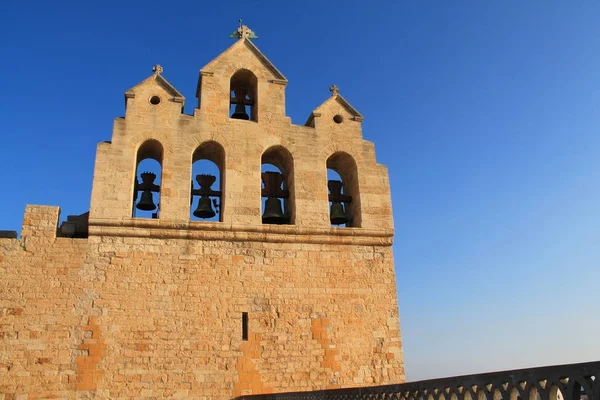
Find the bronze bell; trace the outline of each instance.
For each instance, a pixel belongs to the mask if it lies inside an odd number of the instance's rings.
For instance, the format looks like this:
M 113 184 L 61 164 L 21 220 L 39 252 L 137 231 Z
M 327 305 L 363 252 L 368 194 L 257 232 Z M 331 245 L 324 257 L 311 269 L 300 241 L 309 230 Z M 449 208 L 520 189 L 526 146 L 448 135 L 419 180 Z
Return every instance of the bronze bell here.
M 231 117 L 233 119 L 249 120 L 250 118 L 248 114 L 246 112 L 245 107 L 243 103 L 237 103 L 236 105 L 235 103 L 235 108 L 234 112 Z
M 330 210 L 330 218 L 331 224 L 336 225 L 340 225 L 348 223 L 349 220 L 345 212 L 343 204 L 340 202 L 332 202 Z
M 143 190 L 140 201 L 137 203 L 136 208 L 143 211 L 151 211 L 156 209 L 158 207 L 154 204 L 153 200 L 153 196 L 151 190 L 147 189 Z
M 208 196 L 204 196 L 199 199 L 198 207 L 193 213 L 193 215 L 199 218 L 205 219 L 214 217 L 216 214 L 212 207 L 211 200 Z
M 280 199 L 274 197 L 270 197 L 266 199 L 265 210 L 262 217 L 262 222 L 265 224 L 286 224 L 288 221 L 288 219 L 283 212 Z

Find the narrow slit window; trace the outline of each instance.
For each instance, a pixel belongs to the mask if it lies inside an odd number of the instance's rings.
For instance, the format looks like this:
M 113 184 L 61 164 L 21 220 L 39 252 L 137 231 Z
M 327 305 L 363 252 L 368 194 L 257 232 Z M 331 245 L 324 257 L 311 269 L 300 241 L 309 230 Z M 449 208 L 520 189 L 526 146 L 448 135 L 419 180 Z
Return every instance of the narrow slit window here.
M 248 313 L 246 312 L 242 312 L 242 339 L 243 341 L 247 341 L 248 339 Z

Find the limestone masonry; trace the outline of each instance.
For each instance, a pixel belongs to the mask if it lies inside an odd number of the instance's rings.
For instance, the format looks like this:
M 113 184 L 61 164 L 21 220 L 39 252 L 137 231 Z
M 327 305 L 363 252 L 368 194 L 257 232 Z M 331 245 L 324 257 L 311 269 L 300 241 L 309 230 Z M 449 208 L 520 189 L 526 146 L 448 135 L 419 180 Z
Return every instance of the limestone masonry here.
M 387 168 L 377 163 L 373 144 L 362 139 L 361 115 L 331 86 L 331 96 L 311 113 L 305 125 L 293 125 L 285 113 L 286 79 L 250 40 L 252 31 L 240 26 L 238 41 L 200 70 L 197 92 L 199 101 L 193 115 L 183 114 L 184 97 L 164 79 L 160 65 L 149 78 L 126 92 L 126 115 L 115 120 L 111 141 L 98 144 L 89 214 L 76 216 L 59 226 L 59 207 L 27 205 L 20 238 L 0 237 L 0 399 L 71 398 L 167 398 L 228 399 L 245 394 L 310 390 L 404 382 L 404 370 L 392 251 L 393 223 Z M 218 177 L 192 176 L 192 163 L 205 159 L 217 165 Z M 144 175 L 139 163 L 149 159 L 160 165 L 159 171 Z M 340 183 L 328 176 L 328 169 L 339 173 Z M 263 165 L 270 164 L 280 172 L 265 173 Z

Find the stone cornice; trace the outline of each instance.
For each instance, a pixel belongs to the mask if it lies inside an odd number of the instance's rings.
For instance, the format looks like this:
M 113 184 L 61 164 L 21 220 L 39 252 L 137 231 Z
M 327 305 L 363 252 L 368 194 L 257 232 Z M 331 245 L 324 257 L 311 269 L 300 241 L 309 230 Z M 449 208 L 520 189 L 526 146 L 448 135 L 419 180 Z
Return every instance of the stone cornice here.
M 227 224 L 218 222 L 200 222 L 192 221 L 185 223 L 167 222 L 149 219 L 108 220 L 98 219 L 89 219 L 89 236 L 111 236 L 168 239 L 211 240 L 240 241 L 278 243 L 300 243 L 323 244 L 391 246 L 393 242 L 393 230 L 374 230 L 359 228 L 309 228 L 286 225 L 256 225 L 252 226 Z

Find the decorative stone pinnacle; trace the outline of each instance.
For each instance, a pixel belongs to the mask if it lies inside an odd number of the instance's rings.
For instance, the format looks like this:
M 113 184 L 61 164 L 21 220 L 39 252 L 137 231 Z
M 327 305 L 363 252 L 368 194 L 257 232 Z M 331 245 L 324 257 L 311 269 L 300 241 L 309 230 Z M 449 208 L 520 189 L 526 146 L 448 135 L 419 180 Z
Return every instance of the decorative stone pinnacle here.
M 258 38 L 252 30 L 245 25 L 242 24 L 242 19 L 241 19 L 237 22 L 239 22 L 239 27 L 229 36 L 232 38 L 236 38 L 240 39 L 245 38 L 252 39 L 256 39 Z
M 329 87 L 330 92 L 331 90 L 332 96 L 335 96 L 339 94 L 339 87 L 337 85 L 333 85 Z
M 152 69 L 155 74 L 161 74 L 163 71 L 163 67 L 161 65 L 157 64 L 152 68 Z

